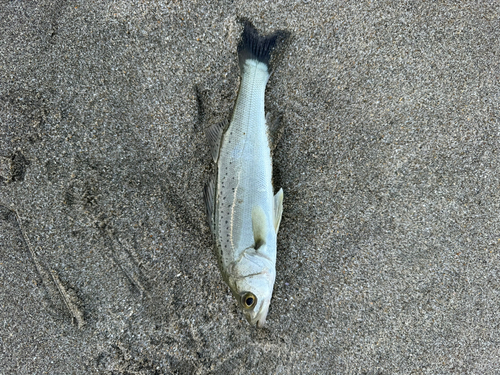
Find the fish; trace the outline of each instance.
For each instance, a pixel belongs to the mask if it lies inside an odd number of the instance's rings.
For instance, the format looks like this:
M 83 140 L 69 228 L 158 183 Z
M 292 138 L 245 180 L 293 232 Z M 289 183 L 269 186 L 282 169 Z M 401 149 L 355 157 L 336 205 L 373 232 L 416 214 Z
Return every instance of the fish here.
M 284 192 L 281 188 L 275 195 L 272 180 L 272 162 L 271 147 L 272 143 L 269 126 L 266 122 L 265 107 L 265 91 L 274 63 L 274 54 L 283 47 L 290 33 L 281 29 L 269 35 L 261 35 L 249 20 L 240 20 L 243 24 L 243 32 L 237 48 L 241 79 L 238 94 L 230 120 L 209 126 L 205 131 L 215 165 L 215 172 L 208 180 L 204 188 L 204 198 L 209 226 L 215 241 L 215 250 L 223 280 L 229 287 L 239 307 L 250 324 L 259 328 L 264 326 L 268 313 L 276 276 L 277 236 L 282 216 Z

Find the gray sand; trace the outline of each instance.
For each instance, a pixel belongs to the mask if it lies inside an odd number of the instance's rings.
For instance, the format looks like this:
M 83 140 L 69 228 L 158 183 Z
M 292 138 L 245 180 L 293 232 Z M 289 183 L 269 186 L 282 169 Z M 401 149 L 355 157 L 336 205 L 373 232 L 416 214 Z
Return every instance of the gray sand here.
M 499 163 L 500 109 L 500 7 L 497 2 L 409 2 L 397 7 L 391 2 L 264 2 L 237 1 L 169 3 L 37 2 L 3 1 L 0 14 L 0 374 L 292 374 L 313 373 L 402 374 L 483 374 L 500 372 L 500 218 L 500 167 Z M 267 110 L 281 120 L 282 134 L 275 151 L 275 187 L 285 189 L 284 214 L 278 239 L 277 281 L 266 328 L 261 330 L 249 326 L 237 308 L 217 269 L 202 200 L 202 189 L 212 166 L 198 113 L 195 86 L 199 86 L 212 122 L 227 118 L 234 102 L 239 78 L 236 49 L 241 29 L 236 17 L 249 16 L 260 30 L 288 29 L 294 36 L 268 85 Z

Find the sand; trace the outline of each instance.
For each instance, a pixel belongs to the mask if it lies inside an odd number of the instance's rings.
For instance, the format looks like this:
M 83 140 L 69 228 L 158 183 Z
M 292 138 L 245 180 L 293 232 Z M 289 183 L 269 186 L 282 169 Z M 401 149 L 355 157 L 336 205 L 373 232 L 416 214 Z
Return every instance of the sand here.
M 251 1 L 189 2 L 1 2 L 0 20 L 0 374 L 464 374 L 496 373 L 500 367 L 500 256 L 500 167 L 499 163 L 500 109 L 500 6 L 495 2 L 343 2 L 255 2 Z M 236 48 L 241 30 L 237 17 L 249 17 L 261 31 L 288 30 L 293 36 L 268 85 L 266 108 L 282 126 L 274 154 L 274 184 L 285 192 L 284 212 L 278 239 L 277 281 L 266 328 L 251 328 L 238 310 L 219 273 L 204 212 L 203 187 L 212 167 L 203 128 L 230 115 L 239 82 Z M 196 86 L 208 110 L 205 122 L 200 121 Z

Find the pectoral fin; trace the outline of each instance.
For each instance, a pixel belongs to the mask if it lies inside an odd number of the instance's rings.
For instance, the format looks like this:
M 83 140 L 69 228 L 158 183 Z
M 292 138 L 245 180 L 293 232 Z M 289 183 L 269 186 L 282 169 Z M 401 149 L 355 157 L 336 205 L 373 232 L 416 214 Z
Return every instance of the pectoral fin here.
M 265 244 L 267 231 L 267 220 L 265 214 L 263 210 L 260 206 L 255 206 L 252 210 L 252 226 L 254 237 L 254 244 L 255 242 L 254 248 L 256 251 L 260 247 Z
M 282 187 L 274 197 L 274 225 L 276 233 L 278 232 L 283 210 L 283 201 L 284 195 Z

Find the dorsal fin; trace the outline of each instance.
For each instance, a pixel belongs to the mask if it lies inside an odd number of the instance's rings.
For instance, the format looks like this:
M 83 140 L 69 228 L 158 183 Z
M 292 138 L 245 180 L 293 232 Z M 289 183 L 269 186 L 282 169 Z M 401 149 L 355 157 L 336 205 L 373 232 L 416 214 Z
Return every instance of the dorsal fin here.
M 215 162 L 217 162 L 219 154 L 219 150 L 222 137 L 225 129 L 226 129 L 228 122 L 226 119 L 225 121 L 215 124 L 205 129 L 205 134 L 209 143 L 211 150 L 212 156 Z
M 254 206 L 251 213 L 252 217 L 252 227 L 254 238 L 254 249 L 257 250 L 263 245 L 264 245 L 266 241 L 267 229 L 267 220 L 264 212 L 261 206 Z
M 274 225 L 276 233 L 278 232 L 283 210 L 283 201 L 284 195 L 282 187 L 274 197 Z
M 211 232 L 215 235 L 214 209 L 215 205 L 215 175 L 211 175 L 204 188 L 204 199 L 206 207 L 207 219 Z

